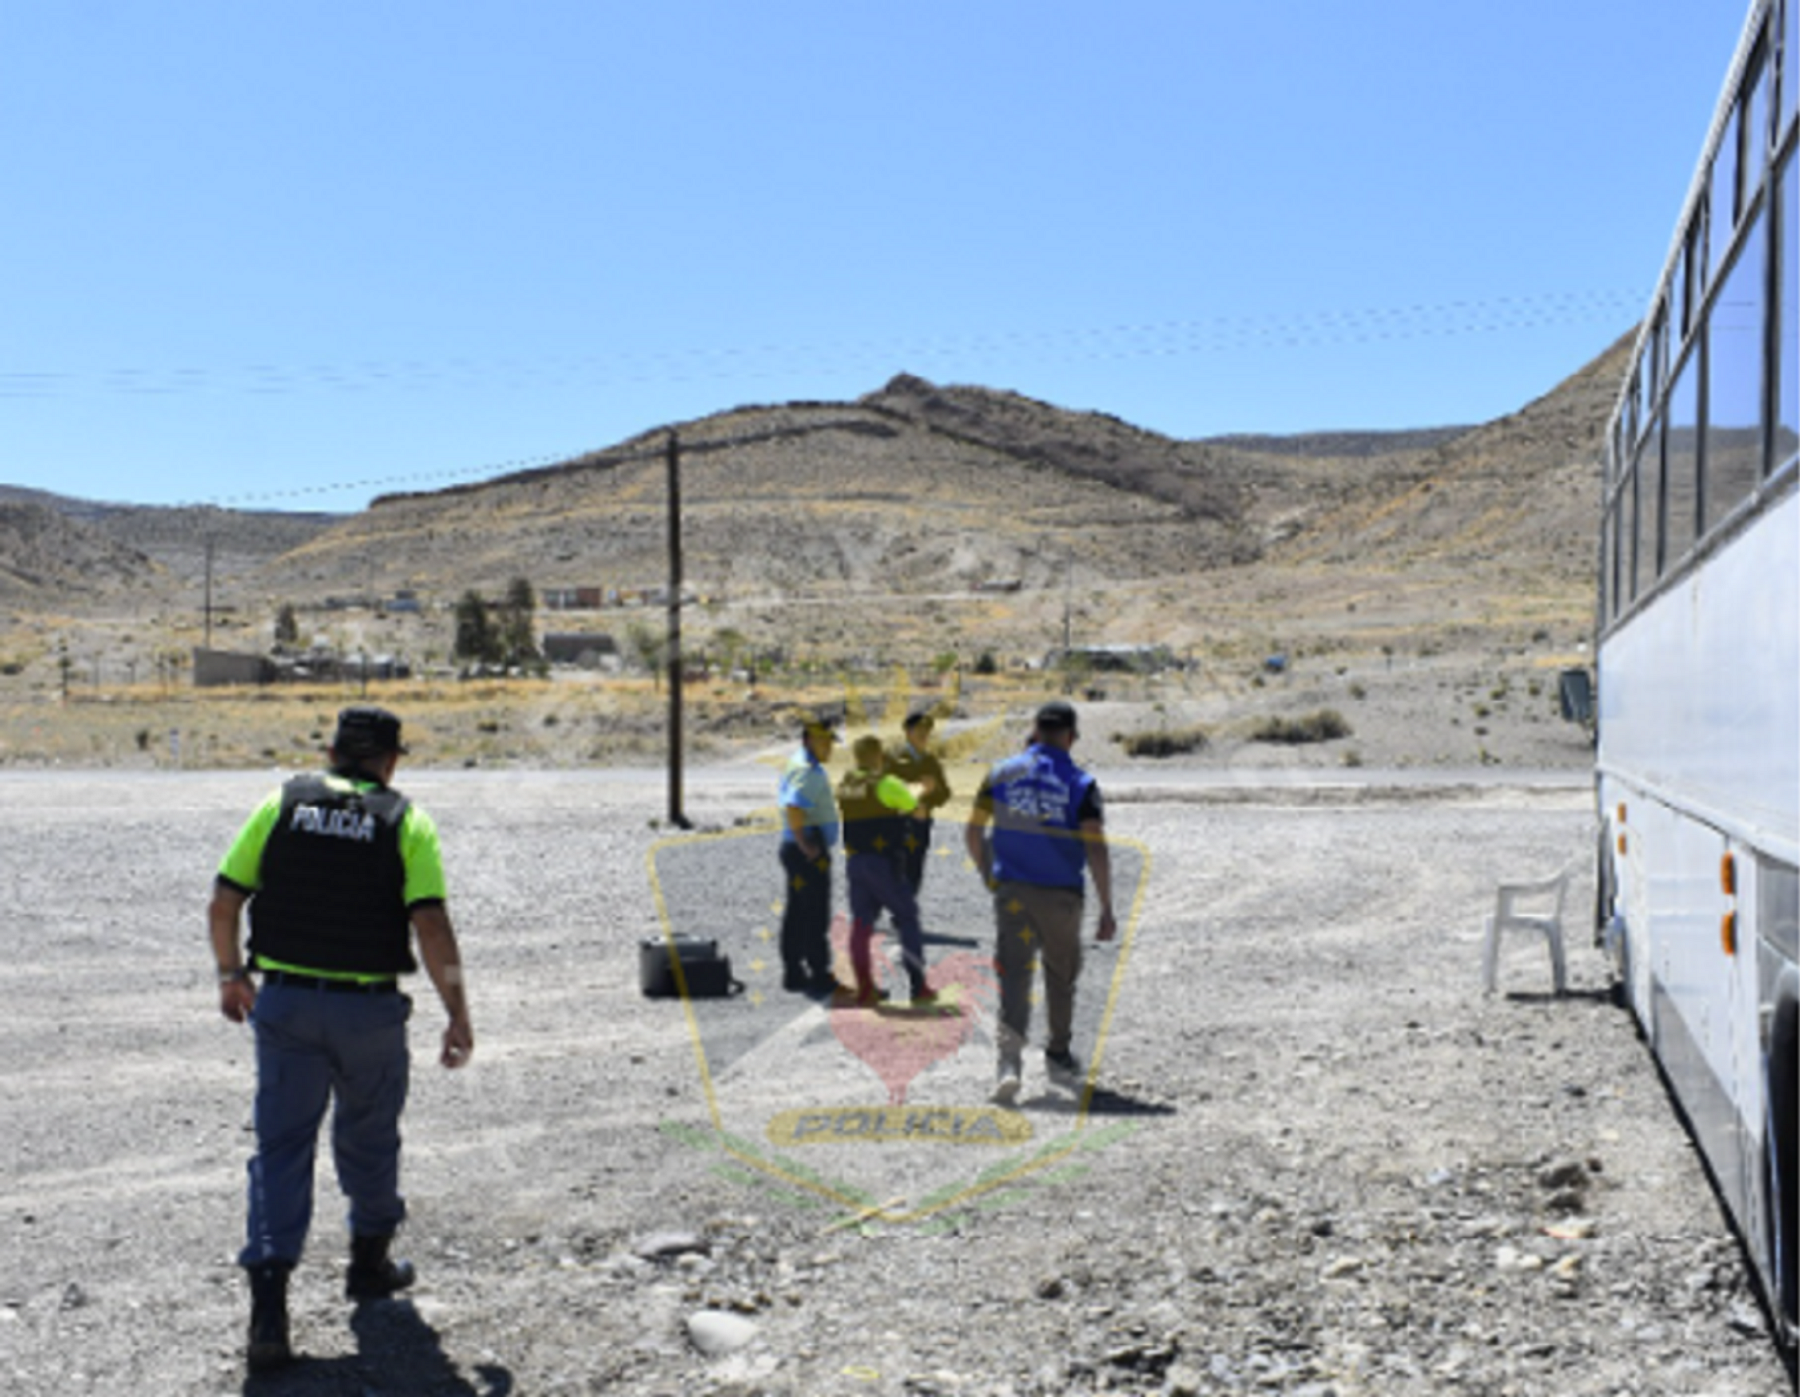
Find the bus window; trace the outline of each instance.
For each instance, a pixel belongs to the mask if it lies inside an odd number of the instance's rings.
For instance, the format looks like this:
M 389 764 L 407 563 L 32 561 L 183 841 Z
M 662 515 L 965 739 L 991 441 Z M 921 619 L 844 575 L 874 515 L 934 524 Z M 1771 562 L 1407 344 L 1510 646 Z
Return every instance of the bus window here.
M 1734 108 L 1716 153 L 1709 180 L 1708 207 L 1708 255 L 1706 263 L 1706 285 L 1710 286 L 1717 275 L 1732 240 L 1737 186 L 1737 157 L 1740 139 L 1740 112 Z
M 1621 609 L 1618 603 L 1618 495 L 1613 495 L 1613 502 L 1606 505 L 1606 513 L 1600 517 L 1600 626 L 1616 620 Z
M 1775 301 L 1778 322 L 1774 328 L 1773 364 L 1778 386 L 1771 458 L 1772 469 L 1793 462 L 1800 444 L 1800 364 L 1796 363 L 1796 342 L 1800 335 L 1800 185 L 1796 179 L 1796 152 L 1790 148 L 1778 175 L 1776 202 L 1781 228 L 1777 273 L 1779 288 Z M 1789 14 L 1800 7 L 1800 0 L 1793 0 Z M 1791 65 L 1788 71 L 1792 75 L 1797 69 Z
M 1782 113 L 1781 126 L 1784 127 L 1793 120 L 1800 105 L 1800 0 L 1787 0 L 1785 7 L 1785 29 L 1781 101 Z
M 1659 453 L 1656 448 L 1657 437 L 1654 432 L 1639 452 L 1634 469 L 1634 490 L 1636 506 L 1636 540 L 1634 549 L 1633 596 L 1644 595 L 1659 575 L 1662 556 L 1658 550 L 1659 508 Z
M 1737 211 L 1741 218 L 1758 189 L 1766 166 L 1770 137 L 1768 97 L 1769 81 L 1768 47 L 1760 46 L 1753 58 L 1742 105 L 1742 175 Z
M 1674 333 L 1670 354 L 1678 354 L 1689 328 L 1691 298 L 1689 284 L 1689 272 L 1693 235 L 1691 230 L 1684 240 L 1677 256 L 1672 283 L 1673 307 L 1672 314 Z
M 1690 550 L 1695 538 L 1698 519 L 1699 449 L 1698 380 L 1699 354 L 1691 353 L 1678 372 L 1668 401 L 1666 453 L 1667 482 L 1665 500 L 1667 531 L 1665 558 L 1672 562 Z
M 1659 305 L 1654 313 L 1646 358 L 1648 378 L 1646 389 L 1645 416 L 1647 420 L 1661 390 L 1666 369 L 1667 357 L 1667 315 Z
M 1763 432 L 1764 302 L 1766 255 L 1764 233 L 1768 221 L 1758 214 L 1710 310 L 1707 346 L 1707 413 L 1703 467 L 1705 474 L 1702 508 L 1704 527 L 1714 526 L 1753 491 L 1762 475 Z

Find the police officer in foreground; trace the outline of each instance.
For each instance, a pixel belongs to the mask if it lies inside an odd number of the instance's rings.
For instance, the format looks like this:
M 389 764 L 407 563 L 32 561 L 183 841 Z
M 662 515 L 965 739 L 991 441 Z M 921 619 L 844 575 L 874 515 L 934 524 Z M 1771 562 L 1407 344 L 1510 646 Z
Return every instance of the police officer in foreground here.
M 996 964 L 1000 980 L 999 1064 L 994 1100 L 1009 1106 L 1020 1093 L 1036 966 L 1043 965 L 1048 1033 L 1044 1057 L 1049 1078 L 1067 1087 L 1079 1086 L 1085 1071 L 1072 1049 L 1074 995 L 1082 962 L 1081 937 L 1085 875 L 1091 875 L 1099 902 L 1097 941 L 1111 941 L 1116 935 L 1109 850 L 1105 839 L 1103 805 L 1097 780 L 1073 762 L 1070 751 L 1079 734 L 1076 710 L 1067 701 L 1053 700 L 1039 708 L 1026 750 L 995 763 L 982 784 L 965 827 L 965 844 L 971 861 L 993 892 L 997 931 Z
M 389 1257 L 390 1242 L 406 1213 L 399 1187 L 400 1120 L 408 1085 L 407 1025 L 412 1002 L 400 989 L 400 976 L 417 970 L 412 939 L 448 1015 L 439 1058 L 448 1069 L 466 1065 L 474 1045 L 455 932 L 448 914 L 437 830 L 430 816 L 390 786 L 403 747 L 400 719 L 382 708 L 355 705 L 340 713 L 326 773 L 294 777 L 263 801 L 237 835 L 218 871 L 207 915 L 224 1017 L 254 1029 L 258 1080 L 254 1109 L 257 1149 L 249 1164 L 247 1241 L 239 1259 L 251 1282 L 248 1365 L 259 1372 L 291 1362 L 287 1308 L 287 1276 L 301 1256 L 312 1213 L 315 1144 L 325 1110 L 333 1108 L 331 1144 L 340 1185 L 348 1197 L 351 1249 L 345 1293 L 353 1302 L 387 1297 L 413 1283 L 413 1267 Z M 248 956 L 240 941 L 240 912 L 249 904 Z

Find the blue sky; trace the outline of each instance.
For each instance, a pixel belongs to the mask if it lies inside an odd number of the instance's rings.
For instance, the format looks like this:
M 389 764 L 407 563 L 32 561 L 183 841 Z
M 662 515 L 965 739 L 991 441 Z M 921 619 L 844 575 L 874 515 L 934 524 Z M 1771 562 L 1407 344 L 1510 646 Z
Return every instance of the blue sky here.
M 0 482 L 107 500 L 353 511 L 382 491 L 435 488 L 608 446 L 635 433 L 746 403 L 857 397 L 900 372 L 1015 391 L 1180 437 L 1488 421 L 1546 392 L 1630 327 L 1649 300 L 1743 17 L 1739 5 L 1688 0 L 1521 0 L 1478 6 L 1429 1 L 917 0 L 913 3 L 510 0 L 508 4 L 262 0 L 0 0 L 0 130 L 7 132 L 0 265 Z

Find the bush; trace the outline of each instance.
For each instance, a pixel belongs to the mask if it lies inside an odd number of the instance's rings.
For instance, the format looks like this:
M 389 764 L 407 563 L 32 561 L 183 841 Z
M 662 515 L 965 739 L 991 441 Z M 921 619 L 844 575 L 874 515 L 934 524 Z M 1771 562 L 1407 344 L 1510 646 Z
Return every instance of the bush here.
M 1118 739 L 1129 757 L 1165 757 L 1204 750 L 1210 741 L 1205 732 L 1197 726 L 1183 729 L 1150 731 L 1121 735 Z
M 1252 741 L 1297 745 L 1324 742 L 1351 736 L 1352 727 L 1337 711 L 1327 709 L 1295 719 L 1288 719 L 1272 716 L 1263 720 L 1250 734 Z

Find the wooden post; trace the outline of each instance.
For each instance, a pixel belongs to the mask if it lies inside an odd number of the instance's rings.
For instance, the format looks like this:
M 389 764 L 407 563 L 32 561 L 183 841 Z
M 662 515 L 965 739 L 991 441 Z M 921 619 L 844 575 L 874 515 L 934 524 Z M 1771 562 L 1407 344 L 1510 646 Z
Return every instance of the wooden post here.
M 209 651 L 212 647 L 214 539 L 212 534 L 208 533 L 205 538 L 204 607 L 204 645 Z

